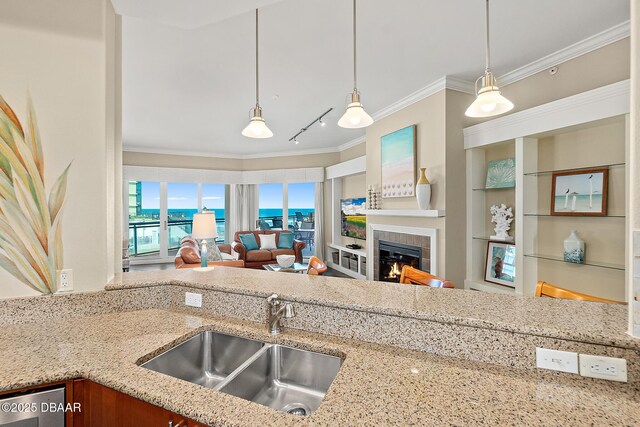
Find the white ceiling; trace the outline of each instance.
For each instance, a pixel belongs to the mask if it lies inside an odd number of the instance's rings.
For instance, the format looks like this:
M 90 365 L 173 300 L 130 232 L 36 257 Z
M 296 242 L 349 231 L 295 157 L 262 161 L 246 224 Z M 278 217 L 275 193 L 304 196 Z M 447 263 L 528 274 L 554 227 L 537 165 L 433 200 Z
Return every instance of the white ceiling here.
M 243 156 L 256 154 L 331 150 L 364 134 L 363 130 L 341 129 L 336 124 L 345 107 L 346 97 L 352 88 L 351 1 L 345 0 L 160 0 L 112 0 L 118 12 L 127 15 L 123 19 L 123 134 L 125 150 L 219 156 Z M 446 75 L 472 81 L 483 72 L 484 64 L 484 0 L 361 0 L 358 4 L 358 84 L 366 109 L 372 114 Z M 629 19 L 629 0 L 491 0 L 492 65 L 495 74 L 501 75 L 625 21 Z M 260 5 L 260 68 L 261 104 L 265 118 L 275 137 L 265 140 L 252 140 L 241 135 L 254 102 L 254 16 L 252 8 Z M 325 127 L 315 126 L 301 136 L 299 146 L 287 140 L 329 107 L 334 107 Z

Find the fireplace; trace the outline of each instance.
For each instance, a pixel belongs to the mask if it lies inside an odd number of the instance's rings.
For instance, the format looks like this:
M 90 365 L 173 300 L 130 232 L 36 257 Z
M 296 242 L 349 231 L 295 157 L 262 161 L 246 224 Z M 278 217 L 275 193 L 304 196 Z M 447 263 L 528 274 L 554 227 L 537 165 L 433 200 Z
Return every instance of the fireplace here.
M 379 280 L 390 282 L 399 282 L 402 268 L 405 264 L 418 269 L 422 269 L 422 251 L 421 247 L 412 245 L 380 240 L 378 246 L 378 264 Z

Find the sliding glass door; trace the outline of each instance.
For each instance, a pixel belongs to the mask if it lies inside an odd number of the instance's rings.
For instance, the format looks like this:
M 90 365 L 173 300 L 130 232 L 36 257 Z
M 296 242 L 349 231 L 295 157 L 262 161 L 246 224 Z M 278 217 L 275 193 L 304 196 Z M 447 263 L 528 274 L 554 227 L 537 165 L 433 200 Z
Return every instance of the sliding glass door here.
M 192 233 L 193 214 L 206 209 L 215 211 L 219 237 L 216 242 L 221 243 L 225 242 L 226 203 L 227 186 L 223 184 L 209 184 L 161 182 L 129 181 L 127 185 L 128 205 L 128 215 L 129 241 L 128 252 L 133 262 L 169 262 L 175 257 L 182 238 Z
M 259 184 L 259 193 L 258 229 L 289 229 L 295 233 L 295 239 L 305 241 L 306 245 L 302 255 L 307 258 L 315 254 L 315 183 L 311 182 L 293 183 Z

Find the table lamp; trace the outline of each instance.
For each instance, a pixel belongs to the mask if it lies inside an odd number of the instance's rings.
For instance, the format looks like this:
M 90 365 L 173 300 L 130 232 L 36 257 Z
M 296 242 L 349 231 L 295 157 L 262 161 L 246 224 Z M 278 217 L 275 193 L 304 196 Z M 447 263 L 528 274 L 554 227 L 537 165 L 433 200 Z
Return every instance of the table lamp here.
M 201 245 L 201 268 L 208 268 L 207 247 L 206 239 L 214 239 L 214 246 L 215 244 L 215 239 L 218 235 L 217 231 L 215 213 L 206 210 L 205 212 L 194 214 L 192 228 L 192 235 L 194 239 L 198 240 L 198 239 L 202 240 Z

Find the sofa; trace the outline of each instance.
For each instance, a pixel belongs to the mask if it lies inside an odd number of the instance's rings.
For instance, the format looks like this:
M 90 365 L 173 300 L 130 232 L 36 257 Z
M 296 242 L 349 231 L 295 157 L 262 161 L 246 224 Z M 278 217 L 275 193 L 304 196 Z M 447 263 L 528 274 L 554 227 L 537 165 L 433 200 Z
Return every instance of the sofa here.
M 277 245 L 279 240 L 280 234 L 291 233 L 291 231 L 285 230 L 257 230 L 255 231 L 240 231 L 235 233 L 234 237 L 234 241 L 232 245 L 233 249 L 238 255 L 238 259 L 243 260 L 246 268 L 260 268 L 264 265 L 277 263 L 276 256 L 285 254 L 290 255 L 295 255 L 295 262 L 301 263 L 303 259 L 302 250 L 306 247 L 306 243 L 298 240 L 293 240 L 293 249 L 273 249 L 267 250 L 257 249 L 247 251 L 240 238 L 240 235 L 245 234 L 253 233 L 258 244 L 260 247 L 260 235 L 276 234 L 275 240 Z
M 175 267 L 178 269 L 201 267 L 200 247 L 196 241 L 191 236 L 187 236 L 181 240 L 181 245 L 175 257 Z M 244 268 L 244 261 L 236 259 L 231 253 L 231 245 L 227 244 L 217 246 L 223 257 L 223 261 L 213 261 L 208 263 L 208 266 L 218 266 L 235 267 Z

